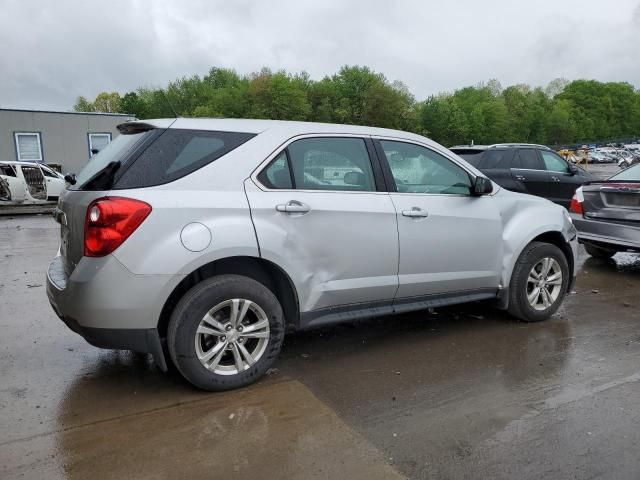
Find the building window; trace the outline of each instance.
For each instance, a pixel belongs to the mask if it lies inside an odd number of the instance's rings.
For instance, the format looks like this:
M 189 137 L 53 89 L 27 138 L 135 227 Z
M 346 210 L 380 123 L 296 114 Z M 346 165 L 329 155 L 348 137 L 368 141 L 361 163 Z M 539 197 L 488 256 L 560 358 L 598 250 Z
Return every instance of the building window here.
M 90 158 L 94 155 L 100 151 L 110 143 L 112 138 L 111 133 L 88 133 L 89 151 L 89 156 Z
M 40 132 L 17 132 L 14 134 L 15 138 L 17 157 L 17 161 L 23 161 L 42 162 L 43 160 Z

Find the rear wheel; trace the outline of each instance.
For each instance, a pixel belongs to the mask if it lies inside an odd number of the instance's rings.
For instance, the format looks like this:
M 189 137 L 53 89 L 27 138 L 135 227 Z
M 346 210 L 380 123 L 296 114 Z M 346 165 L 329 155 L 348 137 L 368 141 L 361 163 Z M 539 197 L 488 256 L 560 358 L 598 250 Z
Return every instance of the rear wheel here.
M 595 258 L 607 259 L 610 258 L 617 253 L 616 250 L 600 247 L 588 244 L 584 244 L 585 249 L 587 253 L 591 256 Z
M 522 253 L 515 265 L 511 280 L 510 289 L 509 312 L 516 317 L 529 322 L 545 320 L 557 311 L 567 290 L 570 274 L 567 260 L 563 252 L 555 245 L 539 242 L 532 242 Z
M 168 330 L 168 345 L 171 358 L 179 372 L 192 384 L 205 390 L 216 391 L 232 389 L 247 385 L 261 377 L 272 364 L 280 351 L 284 335 L 284 322 L 282 309 L 275 295 L 261 283 L 246 277 L 235 275 L 224 275 L 206 280 L 195 286 L 179 301 L 171 317 Z

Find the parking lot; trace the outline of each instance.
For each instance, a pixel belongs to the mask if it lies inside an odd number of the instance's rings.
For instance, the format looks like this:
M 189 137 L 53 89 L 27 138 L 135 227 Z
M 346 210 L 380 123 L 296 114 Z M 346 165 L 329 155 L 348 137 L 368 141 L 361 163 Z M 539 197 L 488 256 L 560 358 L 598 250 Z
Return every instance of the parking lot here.
M 96 349 L 65 327 L 49 307 L 44 290 L 44 273 L 58 246 L 58 226 L 48 215 L 0 219 L 0 433 L 0 478 L 26 478 L 268 478 L 637 478 L 640 473 L 640 322 L 638 292 L 640 256 L 620 253 L 611 262 L 582 257 L 576 289 L 549 322 L 522 324 L 482 304 L 374 320 L 290 335 L 273 370 L 255 386 L 215 395 L 194 390 L 175 373 L 162 374 L 148 356 Z

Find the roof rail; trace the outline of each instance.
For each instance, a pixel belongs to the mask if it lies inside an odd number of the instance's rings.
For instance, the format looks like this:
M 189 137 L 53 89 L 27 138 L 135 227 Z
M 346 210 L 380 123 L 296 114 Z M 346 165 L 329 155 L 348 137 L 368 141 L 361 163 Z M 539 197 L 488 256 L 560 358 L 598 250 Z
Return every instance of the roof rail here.
M 502 147 L 506 146 L 511 147 L 535 147 L 547 149 L 551 149 L 548 146 L 539 144 L 525 143 L 499 143 L 495 144 L 489 146 L 491 147 Z

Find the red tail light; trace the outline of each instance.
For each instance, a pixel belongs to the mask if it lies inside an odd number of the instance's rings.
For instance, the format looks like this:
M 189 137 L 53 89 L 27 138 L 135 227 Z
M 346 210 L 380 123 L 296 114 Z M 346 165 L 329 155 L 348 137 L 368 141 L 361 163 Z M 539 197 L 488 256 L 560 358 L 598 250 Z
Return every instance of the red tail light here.
M 570 211 L 581 215 L 583 214 L 583 206 L 582 204 L 584 199 L 581 191 L 577 190 L 571 200 L 570 207 Z
M 101 257 L 109 254 L 117 248 L 134 232 L 150 213 L 152 209 L 150 205 L 142 201 L 120 197 L 103 197 L 92 202 L 88 207 L 85 220 L 84 241 L 84 255 L 88 257 Z

